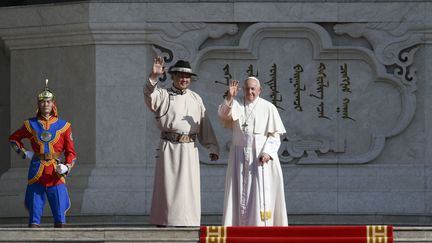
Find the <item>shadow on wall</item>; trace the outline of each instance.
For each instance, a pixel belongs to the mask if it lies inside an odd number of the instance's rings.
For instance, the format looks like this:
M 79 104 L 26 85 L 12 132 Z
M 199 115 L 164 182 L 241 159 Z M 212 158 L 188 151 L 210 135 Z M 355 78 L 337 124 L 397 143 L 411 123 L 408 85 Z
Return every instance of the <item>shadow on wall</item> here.
M 0 176 L 6 171 L 10 168 L 10 148 L 8 140 L 8 137 L 11 129 L 10 124 L 11 117 L 10 116 L 11 112 L 10 107 L 10 62 L 3 45 L 0 42 L 0 82 L 1 86 L 0 93 L 0 114 L 2 114 L 0 117 L 0 153 L 2 157 L 0 161 Z
M 0 7 L 16 6 L 25 5 L 44 4 L 56 3 L 67 2 L 72 2 L 83 1 L 81 0 L 2 0 L 0 3 Z

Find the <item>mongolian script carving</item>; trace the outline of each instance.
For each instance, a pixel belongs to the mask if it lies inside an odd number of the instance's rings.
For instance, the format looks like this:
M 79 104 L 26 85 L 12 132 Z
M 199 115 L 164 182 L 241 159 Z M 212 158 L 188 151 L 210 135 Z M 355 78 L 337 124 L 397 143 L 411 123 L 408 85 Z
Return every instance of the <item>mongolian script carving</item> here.
M 352 93 L 351 89 L 351 85 L 350 78 L 348 74 L 348 67 L 346 63 L 344 63 L 344 64 L 340 66 L 342 76 L 342 80 L 340 84 L 341 90 L 342 91 L 344 95 L 348 95 Z M 345 119 L 349 119 L 355 121 L 354 119 L 349 116 L 349 105 L 351 101 L 348 97 L 344 97 L 343 99 L 342 114 L 342 118 Z M 337 111 L 338 113 L 340 110 L 338 106 Z
M 318 67 L 318 75 L 316 79 L 316 93 L 312 93 L 308 96 L 318 99 L 320 101 L 316 108 L 319 118 L 331 119 L 325 114 L 324 106 L 325 95 L 325 88 L 329 88 L 330 84 L 327 78 L 326 69 L 326 64 L 321 62 Z M 270 69 L 270 79 L 264 83 L 270 88 L 270 93 L 269 97 L 272 103 L 279 109 L 284 111 L 289 108 L 281 104 L 283 101 L 283 92 L 278 89 L 278 87 L 277 64 L 274 63 Z M 293 83 L 294 104 L 294 109 L 300 112 L 303 112 L 301 93 L 306 91 L 306 85 L 301 82 L 301 74 L 304 70 L 301 64 L 296 64 L 293 68 L 294 72 L 293 77 L 289 79 L 289 83 Z M 351 94 L 352 92 L 346 62 L 341 67 L 342 80 L 339 86 L 341 87 L 341 92 L 345 94 Z M 233 79 L 230 69 L 230 64 L 226 64 L 222 69 L 224 77 L 224 81 L 215 80 L 214 83 L 226 86 L 228 86 L 229 80 Z M 342 118 L 345 119 L 355 120 L 349 116 L 349 105 L 350 101 L 349 97 L 342 97 Z M 249 77 L 252 71 L 253 73 L 253 65 L 249 64 L 246 72 Z M 336 111 L 339 113 L 341 109 L 337 106 Z
M 260 96 L 270 101 L 278 108 L 287 131 L 286 136 L 282 137 L 282 144 L 280 150 L 281 161 L 286 163 L 309 164 L 359 164 L 372 162 L 383 151 L 386 139 L 399 133 L 407 127 L 413 116 L 415 109 L 415 97 L 410 86 L 403 83 L 397 75 L 387 72 L 386 67 L 379 62 L 373 53 L 363 47 L 334 46 L 327 30 L 316 24 L 302 23 L 260 23 L 249 26 L 242 34 L 237 46 L 210 47 L 199 52 L 195 61 L 201 80 L 215 80 L 214 76 L 227 80 L 229 76 L 224 69 L 228 64 L 231 77 L 238 80 L 243 80 L 249 75 L 257 76 L 259 68 L 260 80 L 266 83 Z M 226 86 L 216 82 L 215 88 L 205 93 L 208 101 L 216 104 L 220 103 L 220 94 L 226 91 Z M 229 141 L 230 136 L 220 132 L 221 141 Z M 382 93 L 386 93 L 386 97 L 381 96 Z
M 303 71 L 303 67 L 299 64 L 295 65 L 297 66 L 294 66 L 295 73 L 294 74 L 294 94 L 295 98 L 294 102 L 294 106 L 297 111 L 303 111 L 303 109 L 301 103 L 301 92 L 306 90 L 305 86 L 303 84 L 303 88 L 301 85 L 301 78 L 300 73 L 304 72 Z M 289 80 L 292 81 L 292 80 L 293 79 Z
M 316 93 L 318 94 L 311 94 L 309 95 L 316 98 L 320 101 L 318 106 L 317 107 L 318 117 L 321 118 L 330 119 L 329 117 L 325 115 L 324 101 L 324 95 L 325 91 L 324 90 L 329 87 L 329 81 L 327 80 L 327 76 L 325 72 L 326 66 L 324 63 L 320 63 L 319 66 L 318 71 L 318 75 L 316 79 L 317 88 L 316 89 Z
M 279 102 L 282 102 L 282 97 L 280 94 L 280 93 L 277 88 L 277 65 L 275 64 L 273 64 L 271 69 L 270 70 L 270 75 L 271 79 L 265 83 L 270 87 L 271 91 L 271 95 L 270 95 L 272 103 L 278 108 L 284 110 L 279 104 Z

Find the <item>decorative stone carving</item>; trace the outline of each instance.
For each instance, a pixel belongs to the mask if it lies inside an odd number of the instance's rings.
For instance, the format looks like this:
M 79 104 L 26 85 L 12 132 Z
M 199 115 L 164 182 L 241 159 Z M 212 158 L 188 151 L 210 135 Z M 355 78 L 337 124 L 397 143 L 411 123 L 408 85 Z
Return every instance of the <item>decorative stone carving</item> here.
M 409 30 L 418 28 L 419 24 L 413 23 L 397 23 L 393 22 L 387 23 L 362 23 L 336 24 L 334 28 L 336 34 L 347 34 L 355 38 L 364 37 L 371 43 L 375 56 L 380 63 L 391 69 L 391 66 L 396 66 L 393 71 L 393 74 L 409 87 L 411 92 L 416 91 L 416 83 L 415 68 L 411 67 L 414 55 L 418 49 L 418 45 L 424 41 L 424 34 L 419 31 L 415 31 Z
M 219 38 L 225 34 L 232 35 L 237 33 L 238 31 L 237 25 L 233 24 L 193 23 L 185 23 L 164 24 L 151 24 L 151 26 L 155 25 L 164 30 L 163 34 L 161 38 L 164 42 L 164 46 L 170 48 L 176 54 L 175 59 L 183 59 L 190 60 L 195 57 L 200 45 L 204 43 L 208 38 L 215 39 Z M 160 43 L 159 41 L 154 43 Z
M 397 62 L 403 72 L 399 74 L 387 73 L 386 64 L 395 59 L 378 58 L 376 54 L 366 48 L 357 46 L 334 46 L 328 33 L 320 25 L 305 23 L 294 24 L 276 23 L 261 23 L 252 25 L 245 30 L 237 46 L 215 46 L 204 48 L 193 62 L 197 67 L 201 82 L 206 82 L 199 91 L 205 96 L 208 103 L 220 104 L 220 98 L 226 89 L 227 81 L 230 77 L 241 80 L 252 74 L 257 75 L 266 88 L 261 96 L 272 101 L 278 107 L 288 132 L 283 139 L 280 152 L 282 162 L 292 162 L 300 164 L 359 164 L 371 162 L 379 155 L 384 148 L 386 139 L 403 131 L 409 124 L 414 114 L 415 108 L 414 82 L 401 79 L 403 77 L 412 77 L 409 67 L 416 49 L 408 49 L 406 54 L 401 55 Z M 222 144 L 229 141 L 231 134 L 227 132 L 223 136 Z M 382 52 L 395 53 L 383 47 Z M 342 26 L 338 26 L 338 32 L 342 34 Z M 226 159 L 228 150 L 221 157 Z M 383 97 L 381 93 L 386 93 L 388 97 Z M 208 86 L 215 88 L 209 91 Z

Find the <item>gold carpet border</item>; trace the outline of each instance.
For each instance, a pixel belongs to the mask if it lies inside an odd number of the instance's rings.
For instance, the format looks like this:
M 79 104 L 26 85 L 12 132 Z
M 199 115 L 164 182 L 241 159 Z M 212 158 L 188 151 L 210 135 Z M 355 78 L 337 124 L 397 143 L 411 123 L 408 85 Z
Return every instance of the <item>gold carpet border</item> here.
M 225 226 L 208 226 L 207 229 L 206 239 L 206 243 L 226 243 L 226 239 L 227 235 L 226 236 L 227 231 Z
M 367 225 L 367 243 L 388 243 L 387 230 L 387 226 L 385 225 Z
M 388 226 L 386 225 L 368 225 L 366 226 L 367 232 L 367 243 L 388 243 L 388 236 L 387 238 Z M 226 243 L 227 233 L 227 227 L 221 226 L 207 226 L 206 243 Z

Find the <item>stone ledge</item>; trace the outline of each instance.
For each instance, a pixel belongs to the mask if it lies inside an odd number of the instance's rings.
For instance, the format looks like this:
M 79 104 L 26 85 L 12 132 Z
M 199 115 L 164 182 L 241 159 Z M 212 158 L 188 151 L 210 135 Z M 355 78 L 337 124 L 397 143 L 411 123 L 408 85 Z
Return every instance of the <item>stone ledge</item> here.
M 407 231 L 419 226 L 427 230 L 432 227 L 432 216 L 428 215 L 388 215 L 358 214 L 332 215 L 333 214 L 288 214 L 289 225 L 380 225 L 393 225 L 396 227 L 401 227 Z M 85 227 L 88 228 L 95 228 L 99 227 L 103 228 L 116 227 L 152 227 L 149 223 L 149 215 L 145 214 L 127 215 L 119 215 L 77 214 L 67 214 L 67 226 L 73 228 Z M 22 228 L 26 227 L 28 220 L 27 215 L 22 216 L 8 217 L 0 217 L 0 228 Z M 203 212 L 201 219 L 201 225 L 220 225 L 222 221 L 222 215 L 219 213 Z M 44 227 L 52 227 L 53 223 L 51 216 L 44 216 L 42 220 Z M 45 209 L 49 214 L 49 208 Z
M 0 228 L 0 242 L 90 242 L 180 242 L 199 242 L 199 227 L 181 228 L 165 228 L 143 227 L 119 227 L 94 227 L 60 228 L 43 227 L 35 229 L 23 228 Z M 423 242 L 432 242 L 432 227 L 427 227 L 420 226 L 416 227 L 394 227 L 394 242 L 404 243 Z
M 101 227 L 93 228 L 92 227 L 86 228 L 43 228 L 30 229 L 28 228 L 0 228 L 0 242 L 85 242 L 166 242 L 197 242 L 199 238 L 199 228 L 139 228 L 131 227 L 99 228 Z
M 417 227 L 394 227 L 394 242 L 398 242 L 402 243 L 407 242 L 413 243 L 411 242 L 432 242 L 432 227 L 427 227 L 419 226 Z

